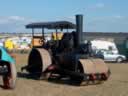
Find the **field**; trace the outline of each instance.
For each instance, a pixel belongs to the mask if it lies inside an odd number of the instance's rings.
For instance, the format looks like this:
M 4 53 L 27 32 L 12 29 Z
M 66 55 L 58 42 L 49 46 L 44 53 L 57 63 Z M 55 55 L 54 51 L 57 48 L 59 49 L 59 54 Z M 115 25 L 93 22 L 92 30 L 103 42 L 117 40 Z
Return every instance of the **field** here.
M 110 68 L 112 73 L 111 76 L 108 81 L 103 83 L 103 84 L 98 85 L 80 86 L 75 86 L 61 83 L 55 83 L 46 81 L 38 80 L 34 80 L 21 75 L 21 71 L 20 70 L 21 67 L 27 64 L 27 58 L 28 56 L 24 54 L 17 54 L 16 57 L 16 64 L 18 75 L 16 88 L 13 90 L 5 90 L 1 88 L 0 89 L 0 96 L 128 96 L 128 64 L 126 63 L 119 64 L 115 63 L 108 63 L 108 65 Z M 0 86 L 2 83 L 0 79 L 0 81 Z

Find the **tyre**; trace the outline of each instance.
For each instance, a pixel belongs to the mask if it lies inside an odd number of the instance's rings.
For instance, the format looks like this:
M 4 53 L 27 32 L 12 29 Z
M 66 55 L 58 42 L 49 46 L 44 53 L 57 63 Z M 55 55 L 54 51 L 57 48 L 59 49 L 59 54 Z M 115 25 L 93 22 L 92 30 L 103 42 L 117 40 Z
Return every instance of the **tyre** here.
M 75 76 L 71 75 L 70 78 L 70 79 L 74 84 L 79 85 L 83 85 L 81 83 L 83 82 L 84 78 L 83 76 Z M 78 67 L 75 72 L 82 73 L 83 73 L 83 69 L 81 63 L 79 61 L 78 66 Z
M 122 57 L 118 57 L 116 61 L 117 63 L 121 63 L 123 60 L 123 58 Z
M 9 64 L 8 67 L 8 71 L 9 69 L 8 75 L 7 73 L 4 77 L 3 75 L 3 84 L 5 89 L 14 89 L 16 84 L 16 74 L 17 76 L 15 64 Z
M 41 80 L 48 80 L 50 77 L 52 73 L 53 72 L 46 72 L 48 73 L 44 73 L 38 78 Z

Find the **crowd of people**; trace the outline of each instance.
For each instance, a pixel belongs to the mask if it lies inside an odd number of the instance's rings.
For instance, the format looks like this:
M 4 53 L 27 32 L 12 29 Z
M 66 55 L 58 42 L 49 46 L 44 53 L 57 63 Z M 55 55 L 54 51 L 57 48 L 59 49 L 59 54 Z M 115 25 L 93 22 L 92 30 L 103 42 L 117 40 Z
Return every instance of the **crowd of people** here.
M 1 38 L 0 41 L 0 46 L 6 48 L 7 50 L 14 51 L 22 51 L 29 50 L 31 47 L 31 38 L 29 37 L 12 37 L 8 38 Z

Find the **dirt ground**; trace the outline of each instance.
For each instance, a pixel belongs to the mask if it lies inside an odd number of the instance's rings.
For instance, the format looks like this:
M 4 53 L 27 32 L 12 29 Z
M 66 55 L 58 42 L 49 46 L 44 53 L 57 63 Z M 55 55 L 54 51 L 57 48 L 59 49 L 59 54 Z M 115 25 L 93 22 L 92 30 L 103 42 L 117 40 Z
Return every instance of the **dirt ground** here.
M 16 64 L 18 75 L 16 88 L 13 90 L 5 90 L 1 88 L 0 89 L 0 96 L 128 96 L 128 63 L 116 64 L 118 63 L 110 63 L 106 64 L 110 67 L 112 73 L 108 81 L 107 81 L 102 84 L 98 85 L 80 86 L 76 86 L 64 84 L 55 83 L 41 80 L 37 80 L 29 79 L 24 76 L 19 75 L 21 74 L 20 68 L 25 65 L 27 64 L 27 58 L 28 56 L 24 54 L 18 54 L 20 55 L 16 55 Z M 0 86 L 2 83 L 0 79 L 0 81 Z

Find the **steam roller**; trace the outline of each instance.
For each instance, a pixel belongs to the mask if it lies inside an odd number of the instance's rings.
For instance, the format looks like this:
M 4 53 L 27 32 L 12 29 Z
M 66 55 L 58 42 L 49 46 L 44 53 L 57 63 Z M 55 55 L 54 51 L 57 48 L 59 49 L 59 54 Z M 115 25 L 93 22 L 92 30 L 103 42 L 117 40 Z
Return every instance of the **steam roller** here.
M 28 65 L 22 68 L 22 70 L 25 69 L 32 75 L 34 75 L 34 74 L 40 79 L 58 78 L 61 79 L 66 77 L 70 79 L 71 81 L 75 81 L 77 83 L 81 85 L 85 85 L 101 83 L 102 82 L 108 80 L 108 79 L 110 75 L 110 71 L 109 69 L 102 59 L 97 58 L 93 56 L 92 47 L 91 49 L 91 44 L 88 40 L 87 44 L 82 42 L 84 41 L 82 36 L 83 32 L 83 16 L 81 15 L 76 15 L 76 25 L 70 22 L 61 21 L 57 22 L 41 23 L 32 23 L 25 26 L 28 28 L 33 28 L 31 29 L 38 28 L 43 28 L 52 29 L 56 29 L 56 40 L 52 40 L 45 42 L 45 38 L 41 38 L 43 43 L 40 43 L 44 45 L 38 46 L 33 46 L 33 47 L 29 55 Z M 69 32 L 64 33 L 61 40 L 57 40 L 57 29 L 66 29 L 64 28 L 71 29 L 76 29 L 75 31 Z M 43 30 L 42 32 L 42 37 L 44 37 Z

